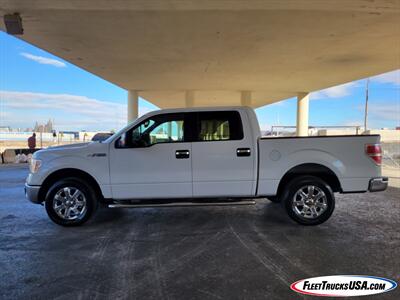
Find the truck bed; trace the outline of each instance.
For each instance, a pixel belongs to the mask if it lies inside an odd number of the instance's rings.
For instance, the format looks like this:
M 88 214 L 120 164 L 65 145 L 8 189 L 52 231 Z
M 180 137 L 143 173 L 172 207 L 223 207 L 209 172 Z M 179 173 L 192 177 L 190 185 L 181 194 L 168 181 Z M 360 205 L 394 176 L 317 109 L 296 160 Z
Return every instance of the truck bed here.
M 264 137 L 259 139 L 259 174 L 258 195 L 275 195 L 280 181 L 284 175 L 292 169 L 299 165 L 308 164 L 308 170 L 314 165 L 324 166 L 329 169 L 336 175 L 340 182 L 342 192 L 356 192 L 367 191 L 370 178 L 381 176 L 381 169 L 374 161 L 365 154 L 365 144 L 376 144 L 380 142 L 380 135 L 342 135 L 340 136 L 323 136 L 301 137 L 284 137 L 268 138 Z

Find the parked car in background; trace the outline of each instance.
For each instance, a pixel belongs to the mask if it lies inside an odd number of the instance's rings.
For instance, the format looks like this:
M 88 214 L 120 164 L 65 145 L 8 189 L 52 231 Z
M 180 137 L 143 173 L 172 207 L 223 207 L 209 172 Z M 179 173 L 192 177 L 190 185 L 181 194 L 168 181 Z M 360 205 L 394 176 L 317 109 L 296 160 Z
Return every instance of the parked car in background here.
M 101 142 L 107 139 L 111 136 L 113 135 L 113 133 L 107 132 L 105 133 L 97 133 L 92 137 L 91 141 L 94 141 Z
M 218 108 L 197 108 L 162 110 L 148 113 L 101 143 L 76 144 L 51 148 L 36 152 L 31 162 L 31 170 L 26 183 L 26 196 L 34 203 L 44 203 L 49 217 L 58 224 L 67 226 L 81 224 L 88 220 L 95 210 L 99 201 L 110 204 L 122 203 L 129 207 L 133 199 L 168 199 L 173 202 L 177 199 L 234 198 L 268 198 L 275 202 L 282 202 L 289 216 L 299 224 L 314 225 L 325 222 L 333 213 L 335 205 L 335 193 L 360 193 L 386 190 L 388 179 L 381 176 L 381 148 L 379 135 L 261 138 L 259 125 L 254 110 L 246 107 L 223 107 Z

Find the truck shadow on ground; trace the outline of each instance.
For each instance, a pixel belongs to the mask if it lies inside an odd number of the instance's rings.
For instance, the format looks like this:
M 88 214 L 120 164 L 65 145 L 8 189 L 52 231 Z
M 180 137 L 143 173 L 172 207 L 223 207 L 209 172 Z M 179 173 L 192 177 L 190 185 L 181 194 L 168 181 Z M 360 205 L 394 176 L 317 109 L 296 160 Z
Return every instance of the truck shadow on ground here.
M 140 208 L 108 208 L 104 206 L 98 208 L 94 218 L 83 226 L 99 226 L 110 224 L 118 224 L 118 222 L 124 223 L 129 219 L 146 218 L 150 221 L 155 214 L 160 218 L 155 221 L 167 220 L 165 225 L 168 225 L 171 219 L 176 220 L 181 220 L 188 223 L 193 217 L 203 218 L 205 222 L 209 222 L 215 219 L 226 218 L 233 218 L 238 216 L 247 217 L 255 217 L 265 219 L 266 224 L 273 225 L 283 225 L 292 226 L 297 224 L 290 220 L 281 204 L 277 203 L 273 203 L 267 200 L 261 200 L 254 205 L 236 206 L 224 206 L 220 207 L 216 206 L 192 207 Z

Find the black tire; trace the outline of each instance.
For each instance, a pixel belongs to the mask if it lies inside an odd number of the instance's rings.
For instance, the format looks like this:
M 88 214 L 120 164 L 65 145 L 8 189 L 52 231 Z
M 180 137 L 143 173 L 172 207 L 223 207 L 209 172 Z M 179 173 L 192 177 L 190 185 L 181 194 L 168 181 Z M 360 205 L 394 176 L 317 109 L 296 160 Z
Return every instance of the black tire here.
M 335 199 L 334 194 L 330 186 L 324 181 L 317 177 L 311 176 L 301 176 L 289 182 L 282 195 L 282 202 L 290 218 L 302 225 L 317 225 L 322 223 L 329 219 L 333 212 L 335 207 Z M 312 185 L 315 188 L 307 188 Z M 302 203 L 306 204 L 303 206 L 300 204 Z M 302 194 L 300 190 L 304 191 Z
M 266 197 L 267 199 L 274 203 L 280 203 L 281 201 L 280 197 L 276 196 L 270 196 Z
M 49 189 L 46 195 L 45 204 L 46 211 L 50 219 L 58 225 L 67 226 L 75 226 L 80 225 L 86 222 L 96 210 L 98 205 L 96 194 L 92 187 L 83 180 L 79 178 L 65 178 L 67 179 L 62 179 L 54 183 Z M 71 193 L 75 193 L 76 189 L 81 193 L 76 200 L 80 203 L 84 203 L 84 204 L 73 206 L 73 208 L 81 213 L 70 213 L 72 214 L 71 218 L 64 218 L 59 215 L 64 213 L 62 209 L 57 213 L 54 206 L 58 204 L 66 206 L 65 202 L 67 198 L 71 200 L 73 199 L 66 196 Z M 64 190 L 69 191 L 67 194 Z M 72 207 L 68 211 L 72 210 Z M 64 214 L 66 211 L 65 207 Z M 55 198 L 57 194 L 57 199 Z

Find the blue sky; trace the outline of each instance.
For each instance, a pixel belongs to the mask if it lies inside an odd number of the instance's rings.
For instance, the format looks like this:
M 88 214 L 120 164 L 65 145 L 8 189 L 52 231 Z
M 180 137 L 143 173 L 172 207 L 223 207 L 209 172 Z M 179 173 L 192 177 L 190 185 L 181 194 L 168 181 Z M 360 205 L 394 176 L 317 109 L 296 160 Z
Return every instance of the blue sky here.
M 0 31 L 0 126 L 10 126 L 14 128 L 22 128 L 33 127 L 35 122 L 44 123 L 49 119 L 54 119 L 56 130 L 105 130 L 118 129 L 126 124 L 126 91 L 44 51 Z M 310 104 L 310 125 L 316 126 L 339 125 L 362 125 L 364 116 L 365 86 L 367 80 L 363 79 L 325 90 L 312 93 Z M 369 128 L 376 128 L 400 126 L 400 69 L 370 78 L 369 111 Z M 288 99 L 256 110 L 262 129 L 270 129 L 271 125 L 296 125 L 296 99 Z M 140 103 L 139 114 L 143 114 L 157 107 L 142 99 Z

